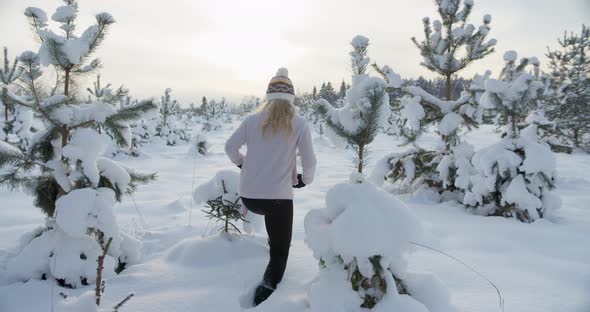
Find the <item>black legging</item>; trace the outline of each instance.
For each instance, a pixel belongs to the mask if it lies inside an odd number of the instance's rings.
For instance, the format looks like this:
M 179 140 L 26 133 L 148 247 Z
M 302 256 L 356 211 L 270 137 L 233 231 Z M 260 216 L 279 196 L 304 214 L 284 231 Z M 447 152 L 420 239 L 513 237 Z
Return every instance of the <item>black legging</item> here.
M 263 281 L 265 285 L 274 289 L 282 279 L 286 268 L 291 240 L 292 234 L 293 212 L 293 201 L 282 199 L 278 200 L 270 199 L 251 199 L 242 197 L 242 201 L 246 208 L 252 212 L 260 215 L 264 215 L 266 228 L 269 237 L 270 253 L 270 259 L 264 274 Z

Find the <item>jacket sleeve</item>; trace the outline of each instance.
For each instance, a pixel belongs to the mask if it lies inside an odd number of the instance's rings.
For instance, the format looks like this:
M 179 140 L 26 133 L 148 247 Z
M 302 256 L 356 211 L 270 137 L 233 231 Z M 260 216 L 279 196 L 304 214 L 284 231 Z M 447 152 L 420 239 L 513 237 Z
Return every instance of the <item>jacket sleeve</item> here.
M 233 163 L 238 166 L 243 164 L 244 155 L 240 152 L 240 148 L 246 143 L 247 130 L 247 126 L 248 118 L 246 118 L 234 132 L 226 142 L 225 145 L 225 152 Z
M 301 157 L 302 173 L 302 180 L 306 185 L 312 183 L 314 179 L 316 168 L 317 160 L 314 152 L 313 147 L 310 128 L 306 122 L 304 128 L 297 144 L 298 149 Z

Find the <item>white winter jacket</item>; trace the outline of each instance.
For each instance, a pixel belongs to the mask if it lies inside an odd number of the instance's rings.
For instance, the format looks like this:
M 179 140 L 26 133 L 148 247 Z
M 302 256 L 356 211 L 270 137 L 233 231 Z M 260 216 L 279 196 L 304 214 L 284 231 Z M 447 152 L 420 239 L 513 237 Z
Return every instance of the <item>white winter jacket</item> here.
M 227 141 L 225 145 L 225 152 L 233 163 L 237 165 L 242 165 L 240 183 L 240 196 L 247 198 L 262 199 L 293 199 L 292 185 L 297 184 L 296 154 L 298 149 L 301 158 L 302 172 L 302 180 L 306 185 L 312 183 L 316 168 L 316 159 L 313 148 L 310 129 L 305 119 L 299 116 L 293 117 L 293 133 L 288 137 L 286 130 L 282 130 L 273 135 L 269 128 L 263 136 L 261 129 L 261 125 L 266 116 L 266 112 L 258 112 L 247 117 L 235 131 Z M 247 148 L 246 156 L 241 153 L 240 149 L 245 144 Z

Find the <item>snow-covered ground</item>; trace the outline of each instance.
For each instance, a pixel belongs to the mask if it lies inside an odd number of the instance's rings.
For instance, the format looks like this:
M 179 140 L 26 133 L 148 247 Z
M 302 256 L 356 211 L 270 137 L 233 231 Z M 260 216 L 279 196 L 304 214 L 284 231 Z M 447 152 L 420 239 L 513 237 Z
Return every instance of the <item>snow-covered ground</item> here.
M 242 311 L 244 299 L 260 279 L 266 264 L 268 251 L 264 232 L 254 238 L 229 242 L 214 234 L 217 225 L 208 221 L 201 209 L 202 205 L 193 204 L 191 198 L 192 188 L 207 181 L 220 169 L 235 169 L 223 152 L 223 143 L 237 124 L 230 124 L 224 130 L 208 134 L 211 154 L 193 159 L 187 155 L 188 145 L 169 147 L 162 144 L 152 144 L 144 148 L 145 155 L 137 159 L 122 159 L 123 163 L 144 171 L 158 172 L 158 181 L 140 188 L 133 198 L 127 198 L 117 208 L 118 223 L 123 230 L 142 239 L 142 263 L 130 267 L 121 274 L 108 279 L 102 306 L 112 306 L 131 292 L 137 294 L 120 310 L 145 312 L 222 311 Z M 399 196 L 420 217 L 426 232 L 423 244 L 445 251 L 471 265 L 495 282 L 505 297 L 505 312 L 537 312 L 541 311 L 590 312 L 590 183 L 590 156 L 586 154 L 560 155 L 558 159 L 559 184 L 557 190 L 563 201 L 562 209 L 549 219 L 527 224 L 504 218 L 474 216 L 454 203 L 436 204 L 426 196 Z M 324 207 L 325 194 L 333 185 L 347 180 L 352 168 L 351 153 L 332 146 L 317 136 L 314 140 L 319 163 L 315 183 L 296 192 L 293 240 L 286 274 L 277 291 L 264 303 L 251 311 L 306 311 L 308 285 L 317 274 L 318 264 L 304 241 L 303 218 L 309 210 Z M 27 194 L 0 190 L 0 312 L 29 312 L 51 311 L 51 301 L 61 301 L 60 292 L 70 295 L 78 295 L 93 288 L 72 290 L 59 288 L 48 281 L 31 280 L 25 283 L 7 284 L 2 275 L 2 266 L 14 251 L 22 234 L 44 223 L 41 212 L 32 206 L 31 199 Z M 462 312 L 499 312 L 498 298 L 492 287 L 466 268 L 441 255 L 428 250 L 418 249 L 409 259 L 411 270 L 432 272 L 448 286 L 455 306 Z M 386 153 L 402 149 L 393 137 L 380 135 L 371 146 L 371 159 L 375 161 Z M 467 135 L 467 140 L 479 148 L 495 142 L 498 137 L 488 126 Z

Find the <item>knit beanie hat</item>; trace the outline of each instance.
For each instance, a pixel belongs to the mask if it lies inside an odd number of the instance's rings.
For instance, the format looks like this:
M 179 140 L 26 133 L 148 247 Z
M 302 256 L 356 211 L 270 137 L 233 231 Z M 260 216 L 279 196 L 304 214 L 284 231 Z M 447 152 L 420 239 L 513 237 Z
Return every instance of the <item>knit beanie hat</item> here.
M 275 77 L 273 77 L 269 83 L 266 94 L 266 100 L 281 99 L 293 102 L 295 97 L 294 92 L 294 88 L 292 82 L 288 76 L 288 72 L 287 68 L 279 68 Z

